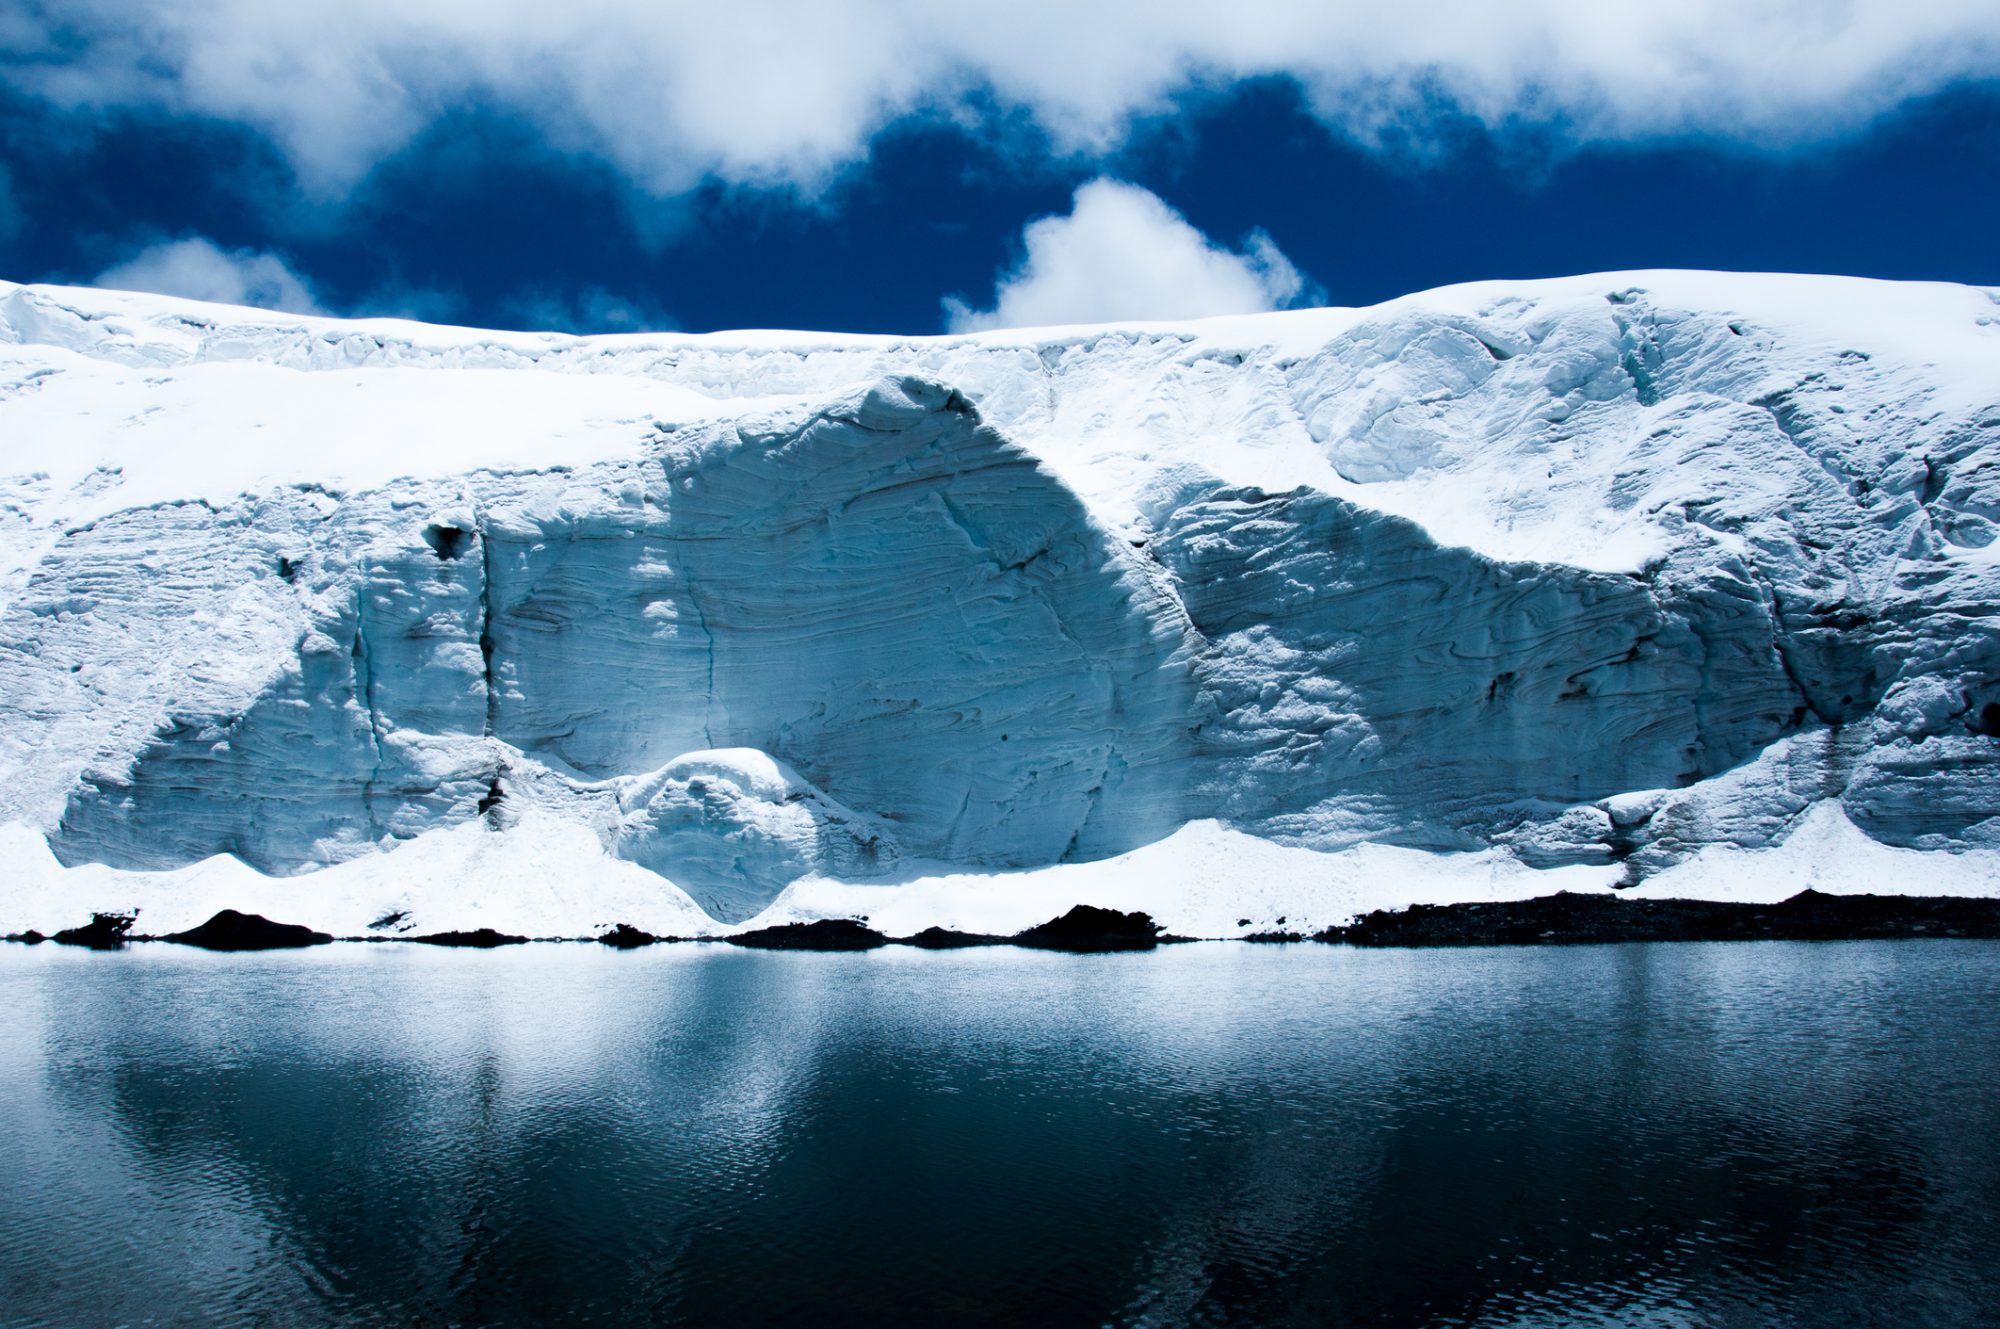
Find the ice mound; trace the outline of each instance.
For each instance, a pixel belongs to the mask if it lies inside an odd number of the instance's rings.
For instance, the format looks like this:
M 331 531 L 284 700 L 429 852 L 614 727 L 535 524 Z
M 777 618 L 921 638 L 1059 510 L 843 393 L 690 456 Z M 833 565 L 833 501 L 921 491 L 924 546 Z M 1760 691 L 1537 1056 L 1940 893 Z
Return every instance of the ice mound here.
M 809 874 L 848 878 L 874 877 L 897 862 L 900 852 L 885 823 L 840 806 L 783 763 L 753 749 L 738 748 L 686 754 L 636 782 L 621 797 L 622 816 L 612 852 L 672 880 L 714 918 L 733 924 L 757 915 L 792 882 Z

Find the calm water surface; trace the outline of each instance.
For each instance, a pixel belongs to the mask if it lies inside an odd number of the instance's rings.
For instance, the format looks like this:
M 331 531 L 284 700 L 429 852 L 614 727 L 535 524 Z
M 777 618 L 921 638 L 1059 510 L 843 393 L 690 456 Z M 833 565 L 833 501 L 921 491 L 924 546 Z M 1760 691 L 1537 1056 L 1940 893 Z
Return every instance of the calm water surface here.
M 1193 945 L 1146 955 L 1075 957 L 1014 951 L 774 954 L 682 945 L 621 954 L 586 946 L 531 946 L 493 954 L 343 945 L 294 955 L 219 956 L 156 945 L 111 955 L 0 946 L 0 1325 L 1139 1324 L 1838 1326 L 2000 1325 L 2000 944 L 1940 941 L 1366 952 L 1323 946 Z

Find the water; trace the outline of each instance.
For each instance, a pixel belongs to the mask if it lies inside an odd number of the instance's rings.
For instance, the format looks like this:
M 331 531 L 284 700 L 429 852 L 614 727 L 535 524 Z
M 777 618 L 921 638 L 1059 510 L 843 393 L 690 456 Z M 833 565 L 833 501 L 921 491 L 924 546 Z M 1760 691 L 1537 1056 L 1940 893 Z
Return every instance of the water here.
M 1108 1324 L 1993 1326 L 2000 1310 L 2000 944 L 1942 941 L 1365 952 L 1327 946 L 1196 945 L 1141 955 L 1078 957 L 1007 950 L 816 955 L 680 946 L 620 954 L 578 945 L 471 954 L 391 945 L 237 957 L 151 945 L 112 955 L 0 946 L 0 1325 Z

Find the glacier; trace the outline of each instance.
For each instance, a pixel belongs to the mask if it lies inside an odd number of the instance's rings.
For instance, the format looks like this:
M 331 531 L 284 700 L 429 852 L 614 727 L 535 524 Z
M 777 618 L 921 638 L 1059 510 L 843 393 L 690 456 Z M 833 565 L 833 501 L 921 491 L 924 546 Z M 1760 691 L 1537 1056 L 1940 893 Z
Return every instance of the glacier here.
M 96 909 L 141 909 L 145 931 L 177 930 L 229 906 L 346 935 L 475 928 L 576 937 L 622 921 L 674 936 L 847 915 L 897 930 L 1017 931 L 1081 902 L 1145 911 L 1183 935 L 1229 936 L 1338 923 L 1363 908 L 1584 890 L 1752 899 L 1773 888 L 2000 894 L 2000 292 L 1962 286 L 1747 274 L 1643 272 L 1447 288 L 1364 309 L 920 338 L 779 333 L 573 337 L 302 317 L 107 291 L 0 285 L 0 931 L 69 927 Z

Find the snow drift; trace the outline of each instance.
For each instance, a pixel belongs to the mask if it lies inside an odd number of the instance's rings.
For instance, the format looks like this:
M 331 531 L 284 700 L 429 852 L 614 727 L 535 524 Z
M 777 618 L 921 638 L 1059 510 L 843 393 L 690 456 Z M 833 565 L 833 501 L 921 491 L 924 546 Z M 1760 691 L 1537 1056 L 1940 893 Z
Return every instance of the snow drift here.
M 160 922 L 226 905 L 348 933 L 379 917 L 574 936 L 615 920 L 681 933 L 845 912 L 988 931 L 1081 901 L 1141 909 L 1202 936 L 1339 921 L 1358 905 L 1624 887 L 1705 890 L 1718 853 L 1776 854 L 1823 889 L 1990 890 L 2000 844 L 2000 469 L 2000 295 L 1972 288 L 1807 278 L 1641 273 L 1438 291 L 1381 306 L 1166 325 L 901 340 L 771 334 L 573 338 L 302 318 L 105 292 L 0 285 L 0 721 L 0 928 L 65 926 L 82 913 L 142 901 Z

